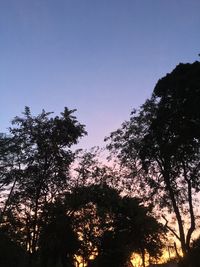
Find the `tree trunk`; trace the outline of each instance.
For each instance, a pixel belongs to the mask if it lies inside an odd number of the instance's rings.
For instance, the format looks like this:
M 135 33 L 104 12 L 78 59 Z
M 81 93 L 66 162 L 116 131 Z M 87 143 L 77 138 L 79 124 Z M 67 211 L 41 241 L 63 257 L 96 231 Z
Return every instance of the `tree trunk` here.
M 167 190 L 168 190 L 171 202 L 172 202 L 172 206 L 176 216 L 178 224 L 179 232 L 181 247 L 183 255 L 186 255 L 187 253 L 187 249 L 184 230 L 182 219 L 178 205 L 177 205 L 173 189 L 170 182 L 170 176 L 168 171 L 166 169 L 163 173 L 163 175 Z
M 193 207 L 192 190 L 191 180 L 189 180 L 187 176 L 187 172 L 186 167 L 184 161 L 183 163 L 184 179 L 186 180 L 188 187 L 188 202 L 189 206 L 190 220 L 190 228 L 188 230 L 186 238 L 186 247 L 188 252 L 190 249 L 190 242 L 193 231 L 194 233 L 195 227 L 195 219 Z
M 142 266 L 145 267 L 145 250 L 143 249 L 141 250 L 142 260 Z

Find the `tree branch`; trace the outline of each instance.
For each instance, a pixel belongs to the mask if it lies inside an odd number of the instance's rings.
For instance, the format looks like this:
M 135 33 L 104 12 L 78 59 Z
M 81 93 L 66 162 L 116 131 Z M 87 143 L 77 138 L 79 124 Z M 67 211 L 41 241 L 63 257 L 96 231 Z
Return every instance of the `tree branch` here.
M 169 225 L 168 227 L 168 222 L 169 222 L 163 214 L 162 217 L 165 221 L 166 222 L 165 227 L 174 234 L 175 237 L 180 241 L 181 241 L 180 237 L 178 235 L 175 231 L 176 230 L 173 230 Z

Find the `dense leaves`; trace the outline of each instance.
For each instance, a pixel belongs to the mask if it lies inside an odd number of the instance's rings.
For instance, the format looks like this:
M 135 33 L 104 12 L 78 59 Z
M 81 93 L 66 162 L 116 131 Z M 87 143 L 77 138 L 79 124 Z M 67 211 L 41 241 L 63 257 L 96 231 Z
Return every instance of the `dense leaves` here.
M 168 207 L 169 211 L 174 211 L 178 224 L 178 234 L 173 228 L 167 226 L 180 241 L 182 249 L 184 254 L 189 251 L 190 243 L 192 234 L 195 228 L 194 199 L 194 193 L 199 191 L 200 187 L 200 111 L 199 107 L 200 95 L 200 63 L 196 62 L 192 64 L 179 64 L 170 74 L 158 81 L 151 98 L 146 101 L 137 112 L 134 110 L 129 121 L 123 123 L 122 128 L 112 133 L 109 139 L 110 143 L 107 147 L 116 154 L 127 171 L 127 177 L 132 176 L 132 183 L 140 184 L 139 189 L 147 200 L 155 200 L 154 204 L 159 204 L 160 208 Z M 187 232 L 184 227 L 184 220 L 189 220 L 189 228 Z
M 69 167 L 74 159 L 74 153 L 69 149 L 72 145 L 77 143 L 77 140 L 85 134 L 84 126 L 80 124 L 72 114 L 74 111 L 66 108 L 59 118 L 59 116 L 52 117 L 52 113 L 43 111 L 37 116 L 32 116 L 29 108 L 26 107 L 22 117 L 16 117 L 12 122 L 12 127 L 10 128 L 8 137 L 2 138 L 1 155 L 1 164 L 3 172 L 1 181 L 3 185 L 7 186 L 8 194 L 4 204 L 1 216 L 2 223 L 4 223 L 11 213 L 15 221 L 14 228 L 19 227 L 12 232 L 21 231 L 22 238 L 20 241 L 32 255 L 37 250 L 38 242 L 38 237 L 40 230 L 40 220 L 43 210 L 44 205 L 48 202 L 52 202 L 63 190 L 66 190 L 69 178 Z
M 159 256 L 161 251 L 163 234 L 163 226 L 155 220 L 152 216 L 150 207 L 144 207 L 139 199 L 122 196 L 119 176 L 113 168 L 100 163 L 96 151 L 83 153 L 71 149 L 72 145 L 76 144 L 79 138 L 86 134 L 84 126 L 78 122 L 71 111 L 66 108 L 60 116 L 53 117 L 53 113 L 44 111 L 36 117 L 31 114 L 30 109 L 26 107 L 22 117 L 16 117 L 12 122 L 9 134 L 0 136 L 0 184 L 2 191 L 1 198 L 2 202 L 0 227 L 4 235 L 1 236 L 2 248 L 6 245 L 4 257 L 0 258 L 2 267 L 24 265 L 33 267 L 76 266 L 81 263 L 97 266 L 117 266 L 122 267 L 129 263 L 132 252 L 147 253 L 153 257 Z M 13 251 L 13 257 L 8 257 L 8 251 Z
M 26 251 L 19 246 L 19 245 L 14 242 L 8 237 L 6 233 L 1 232 L 0 235 L 0 266 L 5 267 L 25 267 L 27 263 L 27 259 L 28 259 Z
M 81 262 L 84 266 L 97 267 L 109 266 L 113 267 L 125 267 L 130 265 L 131 256 L 133 252 L 140 253 L 145 267 L 145 257 L 157 259 L 161 254 L 166 233 L 168 229 L 180 242 L 184 256 L 183 265 L 192 264 L 196 267 L 199 259 L 199 238 L 191 245 L 192 235 L 196 228 L 195 195 L 200 189 L 200 62 L 195 62 L 191 64 L 180 64 L 170 73 L 158 81 L 151 96 L 139 109 L 132 112 L 130 120 L 123 123 L 121 128 L 110 134 L 108 147 L 117 157 L 117 165 L 110 165 L 102 164 L 98 155 L 98 150 L 93 149 L 89 152 L 75 151 L 73 147 L 86 133 L 84 125 L 80 124 L 73 114 L 75 110 L 64 109 L 60 116 L 54 116 L 52 112 L 43 111 L 37 116 L 32 115 L 30 109 L 26 107 L 22 117 L 15 117 L 7 135 L 0 134 L 0 190 L 1 196 L 0 233 L 0 246 L 3 253 L 0 257 L 0 266 L 15 266 L 49 267 L 58 266 L 67 267 L 79 266 Z M 178 228 L 172 226 L 163 212 L 167 210 L 174 213 Z M 158 206 L 165 223 L 165 227 L 155 219 L 152 214 Z M 8 257 L 10 251 L 13 257 Z
M 133 251 L 148 254 L 152 257 L 155 258 L 160 256 L 164 240 L 163 235 L 165 232 L 164 227 L 160 224 L 152 217 L 150 209 L 144 207 L 138 199 L 120 196 L 118 191 L 104 184 L 105 185 L 92 185 L 88 187 L 82 187 L 77 189 L 71 193 L 71 196 L 67 195 L 63 207 L 66 205 L 66 213 L 70 215 L 75 232 L 78 233 L 80 246 L 76 253 L 81 256 L 84 262 L 90 262 L 90 266 L 125 266 L 126 263 L 130 261 L 131 255 Z M 69 201 L 75 201 L 74 210 L 69 212 L 68 207 Z M 96 260 L 90 261 L 92 254 Z M 78 202 L 76 201 L 78 192 Z

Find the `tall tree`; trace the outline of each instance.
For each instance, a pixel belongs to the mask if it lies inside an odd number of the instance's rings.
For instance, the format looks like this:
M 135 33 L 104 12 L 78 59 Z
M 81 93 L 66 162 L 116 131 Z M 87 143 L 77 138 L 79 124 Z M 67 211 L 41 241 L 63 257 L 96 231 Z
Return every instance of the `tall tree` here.
M 8 172 L 12 186 L 5 205 L 7 212 L 12 211 L 25 226 L 20 228 L 24 235 L 24 242 L 28 250 L 32 253 L 36 251 L 38 244 L 38 237 L 40 226 L 40 217 L 45 204 L 54 200 L 57 195 L 67 188 L 69 177 L 69 167 L 74 159 L 74 154 L 70 149 L 72 145 L 76 144 L 79 138 L 86 134 L 84 126 L 78 122 L 75 116 L 73 116 L 74 110 L 70 110 L 65 108 L 63 113 L 59 116 L 52 117 L 52 112 L 43 112 L 37 116 L 32 116 L 30 109 L 26 107 L 22 117 L 16 117 L 12 122 L 13 126 L 10 128 L 11 144 L 10 149 L 7 150 L 8 156 L 12 157 L 12 166 L 6 169 Z M 13 154 L 13 146 L 15 149 L 15 154 Z
M 199 107 L 200 99 L 200 62 L 195 62 L 192 64 L 180 64 L 168 75 L 158 81 L 151 98 L 146 101 L 139 110 L 133 112 L 129 121 L 123 123 L 122 128 L 112 133 L 109 138 L 110 142 L 109 149 L 117 154 L 120 159 L 122 164 L 131 172 L 132 177 L 140 183 L 140 186 L 151 199 L 154 195 L 156 203 L 163 207 L 168 207 L 170 211 L 174 211 L 178 225 L 178 233 L 167 224 L 166 225 L 180 241 L 183 254 L 186 254 L 190 249 L 191 236 L 195 229 L 194 194 L 198 192 L 200 188 L 200 111 Z M 187 219 L 189 219 L 189 228 L 185 227 Z

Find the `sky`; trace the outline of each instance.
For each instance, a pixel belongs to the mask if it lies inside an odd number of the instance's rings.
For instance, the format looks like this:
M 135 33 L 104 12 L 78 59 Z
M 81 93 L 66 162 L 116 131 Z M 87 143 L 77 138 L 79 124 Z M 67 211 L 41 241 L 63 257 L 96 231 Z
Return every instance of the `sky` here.
M 41 110 L 54 111 L 58 115 L 65 107 L 78 110 L 75 114 L 80 122 L 86 125 L 88 136 L 82 139 L 79 146 L 86 148 L 98 145 L 104 146 L 103 138 L 111 132 L 119 128 L 122 122 L 129 119 L 131 110 L 140 106 L 151 94 L 158 79 L 172 71 L 179 62 L 192 62 L 199 59 L 200 47 L 200 0 L 54 0 L 0 0 L 0 132 L 6 132 L 13 117 L 21 114 L 26 106 L 30 107 L 34 115 L 40 114 Z

